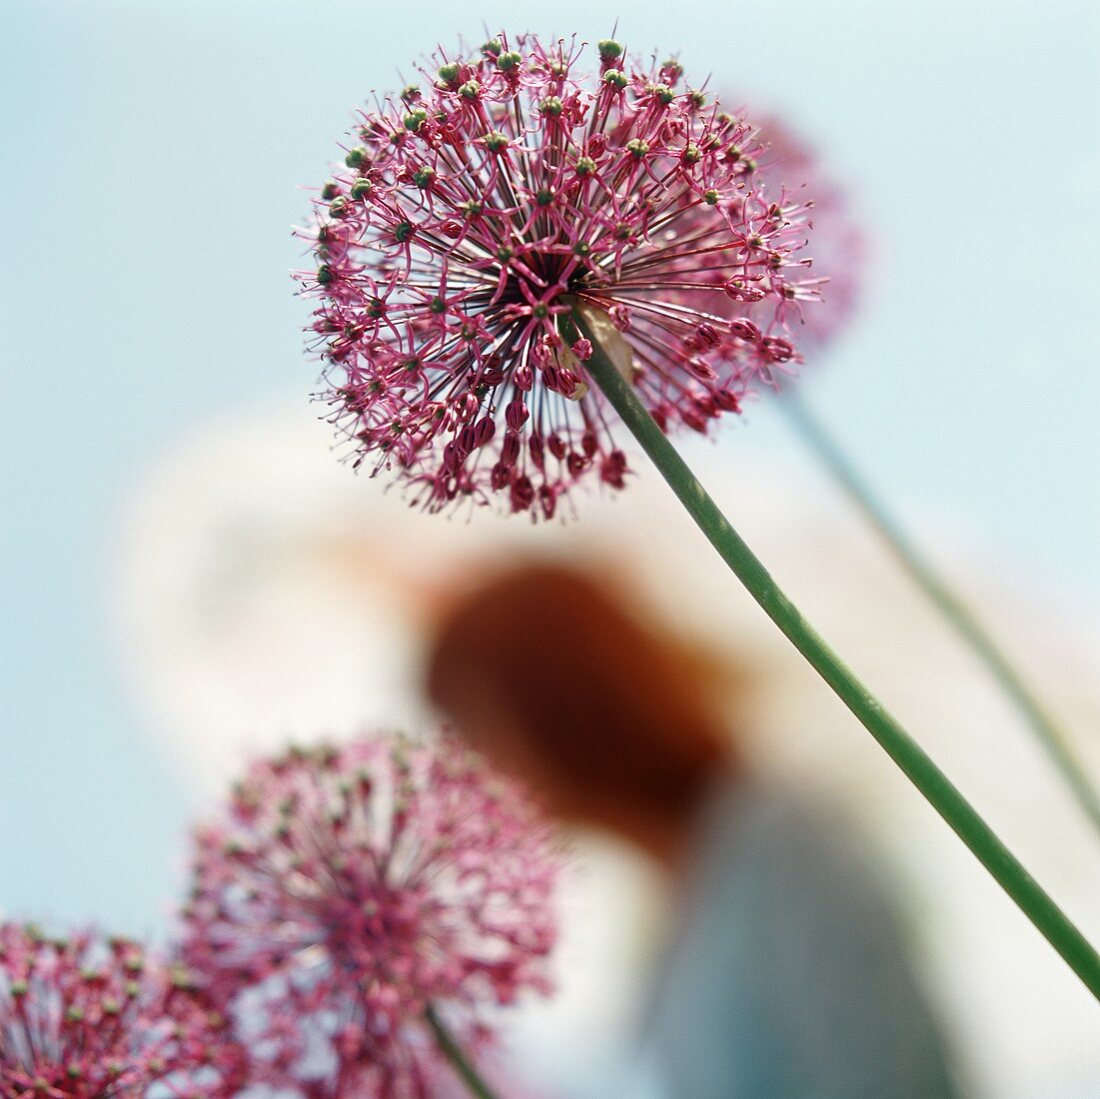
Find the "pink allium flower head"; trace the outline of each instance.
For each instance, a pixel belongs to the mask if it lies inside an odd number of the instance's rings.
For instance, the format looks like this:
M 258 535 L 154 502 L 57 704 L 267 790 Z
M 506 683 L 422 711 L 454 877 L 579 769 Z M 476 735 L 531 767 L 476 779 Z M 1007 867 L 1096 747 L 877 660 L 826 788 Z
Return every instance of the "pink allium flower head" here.
M 228 1019 L 219 1012 L 204 1006 L 184 974 L 151 958 L 134 942 L 81 933 L 66 939 L 48 939 L 32 927 L 0 923 L 0 1097 L 7 1099 L 105 1099 L 109 1096 L 146 1097 L 182 1095 L 210 1097 L 236 1095 L 245 1072 L 243 1051 L 229 1037 Z
M 614 41 L 598 43 L 598 72 L 585 71 L 582 44 L 500 35 L 477 50 L 437 51 L 421 70 L 421 82 L 363 112 L 341 167 L 315 198 L 317 224 L 301 234 L 312 242 L 318 266 L 301 276 L 305 291 L 322 299 L 310 326 L 326 366 L 327 398 L 360 463 L 368 457 L 415 487 L 411 499 L 434 511 L 466 498 L 485 504 L 494 494 L 506 510 L 550 518 L 565 490 L 586 476 L 623 488 L 628 462 L 611 437 L 607 406 L 586 375 L 589 341 L 562 337 L 561 318 L 574 303 L 664 430 L 681 423 L 701 432 L 723 412 L 736 411 L 750 383 L 798 357 L 786 325 L 819 286 L 805 277 L 806 204 L 762 186 L 755 171 L 761 150 L 748 123 L 723 113 L 704 91 L 685 86 L 678 61 L 637 63 Z M 730 323 L 751 313 L 751 329 Z
M 799 347 L 804 351 L 817 351 L 833 341 L 852 319 L 858 305 L 867 258 L 866 236 L 854 215 L 845 190 L 829 177 L 815 151 L 779 117 L 764 115 L 752 139 L 758 147 L 757 179 L 770 189 L 777 187 L 789 194 L 809 194 L 812 198 L 813 277 L 785 290 L 797 300 L 816 287 L 820 290 L 819 304 L 801 312 L 793 326 Z M 748 338 L 753 338 L 755 329 L 763 339 L 772 314 L 769 301 L 746 307 L 732 304 L 718 311 L 730 321 L 740 317 L 753 323 L 743 331 Z M 721 272 L 713 272 L 707 277 L 721 283 Z M 707 308 L 702 296 L 695 302 L 699 308 Z
M 778 117 L 767 115 L 761 119 L 759 137 L 766 147 L 761 162 L 761 173 L 796 195 L 802 189 L 813 198 L 813 271 L 822 288 L 820 304 L 804 311 L 803 324 L 797 331 L 799 346 L 806 350 L 816 350 L 832 342 L 851 321 L 858 309 L 868 257 L 867 238 L 855 216 L 845 189 L 830 176 L 817 153 L 798 133 Z
M 311 1095 L 420 1097 L 435 1093 L 439 1076 L 448 1072 L 423 1017 L 432 1004 L 466 1047 L 476 1049 L 491 1033 L 480 1007 L 510 1003 L 524 991 L 548 991 L 547 957 L 556 939 L 556 921 L 550 899 L 560 859 L 548 827 L 519 789 L 447 734 L 437 743 L 415 742 L 399 736 L 359 740 L 346 746 L 299 750 L 256 763 L 234 790 L 226 814 L 196 835 L 192 898 L 185 911 L 184 958 L 206 976 L 208 993 L 236 1018 L 269 1082 L 297 1085 Z

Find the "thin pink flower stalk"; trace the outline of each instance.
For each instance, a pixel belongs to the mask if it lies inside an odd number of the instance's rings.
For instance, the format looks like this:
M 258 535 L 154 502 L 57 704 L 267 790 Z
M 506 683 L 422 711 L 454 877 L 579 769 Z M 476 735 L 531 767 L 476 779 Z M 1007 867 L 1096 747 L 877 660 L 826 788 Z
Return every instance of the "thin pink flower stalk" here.
M 345 746 L 298 750 L 255 763 L 234 790 L 223 818 L 196 833 L 192 896 L 184 912 L 183 957 L 205 977 L 206 989 L 237 1021 L 265 1080 L 313 1096 L 424 1099 L 450 1071 L 425 1018 L 429 1007 L 442 1019 L 465 1052 L 478 1051 L 493 1034 L 484 1009 L 514 1002 L 522 993 L 548 991 L 547 959 L 558 933 L 551 897 L 561 859 L 547 825 L 516 785 L 493 772 L 483 760 L 446 734 L 431 744 L 393 735 L 363 739 Z
M 211 1098 L 238 1094 L 245 1072 L 244 1052 L 230 1037 L 227 1018 L 200 1000 L 184 973 L 148 956 L 143 947 L 127 939 L 106 939 L 87 931 L 64 939 L 48 938 L 31 926 L 0 923 L 0 1098 L 9 1099 L 101 1099 L 109 1097 L 201 1096 Z
M 501 36 L 451 57 L 440 48 L 420 71 L 421 82 L 363 112 L 343 165 L 315 198 L 317 223 L 299 234 L 312 242 L 318 266 L 300 276 L 306 293 L 322 299 L 310 326 L 325 367 L 332 418 L 351 443 L 357 466 L 368 458 L 413 486 L 412 501 L 434 512 L 467 499 L 549 519 L 566 491 L 585 477 L 622 489 L 629 466 L 612 437 L 608 403 L 586 375 L 590 341 L 560 336 L 561 317 L 577 304 L 663 430 L 682 424 L 702 433 L 723 412 L 737 412 L 750 384 L 798 357 L 788 326 L 820 289 L 800 252 L 806 240 L 808 203 L 764 185 L 755 171 L 764 150 L 747 121 L 723 113 L 704 91 L 683 86 L 678 61 L 638 65 L 614 41 L 599 42 L 599 73 L 584 72 L 580 43 Z

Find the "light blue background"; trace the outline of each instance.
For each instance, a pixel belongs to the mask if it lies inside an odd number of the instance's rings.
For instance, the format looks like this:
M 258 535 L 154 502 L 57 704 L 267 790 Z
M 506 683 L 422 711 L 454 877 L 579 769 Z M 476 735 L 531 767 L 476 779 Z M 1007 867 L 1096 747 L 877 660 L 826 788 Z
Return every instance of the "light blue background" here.
M 308 207 L 299 186 L 319 182 L 356 105 L 372 87 L 393 88 L 407 60 L 462 31 L 478 40 L 485 24 L 605 37 L 614 18 L 589 3 L 397 4 L 323 2 L 6 3 L 0 16 L 0 443 L 3 449 L 1 571 L 4 635 L 0 680 L 0 906 L 10 914 L 98 919 L 124 930 L 156 931 L 171 900 L 191 795 L 166 772 L 132 713 L 105 643 L 105 574 L 122 505 L 139 472 L 197 417 L 298 387 L 305 417 L 315 371 L 302 358 L 302 309 L 286 273 L 299 262 L 288 228 Z M 618 36 L 636 49 L 680 50 L 687 68 L 783 111 L 817 141 L 837 173 L 854 182 L 858 208 L 879 238 L 878 276 L 859 325 L 805 390 L 882 488 L 905 508 L 957 515 L 996 565 L 1032 577 L 1033 591 L 1094 616 L 1100 609 L 1100 543 L 1096 254 L 1100 239 L 1100 24 L 1093 3 L 999 4 L 960 3 L 634 3 L 621 16 Z M 756 407 L 751 428 L 727 434 L 730 461 L 749 451 L 782 460 L 795 443 L 772 409 Z

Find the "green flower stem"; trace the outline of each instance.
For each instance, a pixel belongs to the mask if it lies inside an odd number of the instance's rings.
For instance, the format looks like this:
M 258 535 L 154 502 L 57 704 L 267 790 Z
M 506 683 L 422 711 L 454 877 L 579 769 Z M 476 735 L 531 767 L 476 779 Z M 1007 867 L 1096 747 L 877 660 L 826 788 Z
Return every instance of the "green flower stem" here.
M 496 1099 L 495 1095 L 466 1056 L 439 1016 L 434 1006 L 429 1004 L 425 1012 L 425 1017 L 440 1049 L 451 1063 L 471 1094 L 479 1099 Z
M 1064 735 L 982 624 L 921 553 L 872 491 L 834 440 L 818 421 L 793 388 L 784 392 L 780 403 L 803 437 L 916 583 L 986 665 L 1005 692 L 1017 706 L 1072 789 L 1080 805 L 1100 832 L 1100 797 Z
M 651 459 L 697 525 L 761 607 L 841 699 L 1090 990 L 1100 1001 L 1100 956 L 928 756 L 800 614 L 718 508 L 635 395 L 632 387 L 614 366 L 577 307 L 572 308 L 572 322 L 592 344 L 593 354 L 586 364 L 587 371 Z

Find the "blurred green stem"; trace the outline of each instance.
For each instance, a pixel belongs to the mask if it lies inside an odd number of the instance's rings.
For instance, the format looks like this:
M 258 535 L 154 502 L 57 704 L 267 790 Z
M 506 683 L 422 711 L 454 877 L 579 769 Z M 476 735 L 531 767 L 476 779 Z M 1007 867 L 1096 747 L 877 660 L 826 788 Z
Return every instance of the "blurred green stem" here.
M 493 1092 L 481 1077 L 440 1018 L 434 1006 L 429 1004 L 425 1012 L 425 1017 L 439 1047 L 450 1062 L 471 1094 L 479 1099 L 496 1099 Z
M 578 307 L 572 308 L 572 323 L 594 347 L 586 369 L 715 549 L 769 617 L 816 670 L 1090 990 L 1100 1001 L 1100 956 L 929 757 L 801 615 L 728 521 L 651 417 L 613 363 Z
M 887 545 L 904 568 L 984 663 L 1021 712 L 1070 786 L 1084 811 L 1100 832 L 1100 798 L 1064 735 L 985 628 L 922 554 L 862 478 L 848 458 L 794 390 L 783 391 L 780 403 L 807 443 L 817 454 L 827 469 Z

